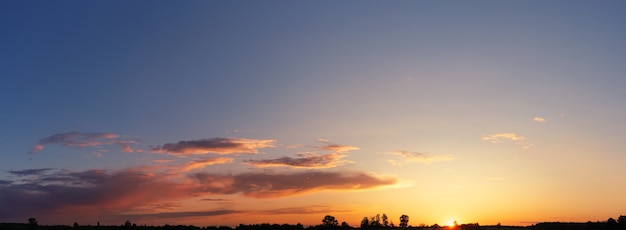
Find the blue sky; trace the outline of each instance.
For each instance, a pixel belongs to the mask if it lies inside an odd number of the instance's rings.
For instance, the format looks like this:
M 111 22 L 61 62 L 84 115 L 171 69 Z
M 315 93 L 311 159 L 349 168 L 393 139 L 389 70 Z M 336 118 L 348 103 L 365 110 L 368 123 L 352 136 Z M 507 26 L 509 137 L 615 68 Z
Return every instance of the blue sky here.
M 233 176 L 234 180 L 248 181 L 242 175 L 273 176 L 326 173 L 367 175 L 362 184 L 351 186 L 317 184 L 302 194 L 274 191 L 284 195 L 261 199 L 245 190 L 224 192 L 217 198 L 202 193 L 203 199 L 229 200 L 231 207 L 255 207 L 255 213 L 268 213 L 266 201 L 279 219 L 315 225 L 328 212 L 357 227 L 360 218 L 387 210 L 389 215 L 409 214 L 415 222 L 444 224 L 451 219 L 467 222 L 520 224 L 536 221 L 576 221 L 601 220 L 626 212 L 619 196 L 626 188 L 617 182 L 624 173 L 622 144 L 626 129 L 622 126 L 626 111 L 625 47 L 624 4 L 620 1 L 321 1 L 301 2 L 279 1 L 129 1 L 4 1 L 0 3 L 0 89 L 2 158 L 0 168 L 1 194 L 18 194 L 26 184 L 50 193 L 41 178 L 71 172 L 81 176 L 95 172 L 115 178 L 139 171 L 148 175 L 178 175 L 167 180 L 186 188 L 192 179 L 201 184 L 208 173 Z M 168 200 L 164 198 L 142 199 L 136 203 L 111 207 L 108 212 L 82 217 L 93 222 L 106 218 L 115 224 L 132 213 L 140 223 L 257 223 L 263 219 L 239 216 L 238 212 L 223 212 L 221 204 L 200 209 L 192 204 L 193 197 L 180 196 Z M 52 223 L 51 212 L 101 206 L 110 197 L 42 209 L 39 218 Z M 155 213 L 189 213 L 192 209 L 212 214 L 177 220 L 145 217 Z M 430 193 L 419 188 L 450 185 L 450 192 Z M 276 211 L 296 207 L 305 213 L 298 218 Z M 30 213 L 20 213 L 0 221 L 23 221 Z M 431 211 L 404 207 L 402 198 Z M 387 202 L 362 201 L 379 196 L 395 197 Z M 576 211 L 598 203 L 604 210 Z M 479 203 L 486 210 L 476 213 L 468 210 Z M 193 161 L 207 164 L 186 171 Z M 146 211 L 145 207 L 168 207 L 169 209 Z M 326 197 L 342 202 L 320 203 Z M 280 167 L 260 164 L 269 162 L 280 163 Z M 164 149 L 168 143 L 180 150 Z M 125 195 L 142 190 L 130 188 Z M 571 196 L 557 195 L 572 190 Z

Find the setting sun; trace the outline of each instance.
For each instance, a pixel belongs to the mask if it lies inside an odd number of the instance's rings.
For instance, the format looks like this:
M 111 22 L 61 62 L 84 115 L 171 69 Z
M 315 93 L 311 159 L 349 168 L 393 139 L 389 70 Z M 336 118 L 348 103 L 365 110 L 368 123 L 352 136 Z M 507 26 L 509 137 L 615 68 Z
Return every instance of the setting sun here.
M 456 227 L 457 225 L 457 221 L 454 219 L 450 219 L 445 222 L 445 226 L 452 227 Z

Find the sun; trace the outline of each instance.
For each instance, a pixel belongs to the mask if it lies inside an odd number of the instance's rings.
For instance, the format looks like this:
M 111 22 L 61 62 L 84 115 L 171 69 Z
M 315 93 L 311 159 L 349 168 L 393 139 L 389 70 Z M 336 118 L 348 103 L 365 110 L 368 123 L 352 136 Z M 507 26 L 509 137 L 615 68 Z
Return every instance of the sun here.
M 455 227 L 457 226 L 457 222 L 456 220 L 452 218 L 445 222 L 445 226 L 451 227 Z

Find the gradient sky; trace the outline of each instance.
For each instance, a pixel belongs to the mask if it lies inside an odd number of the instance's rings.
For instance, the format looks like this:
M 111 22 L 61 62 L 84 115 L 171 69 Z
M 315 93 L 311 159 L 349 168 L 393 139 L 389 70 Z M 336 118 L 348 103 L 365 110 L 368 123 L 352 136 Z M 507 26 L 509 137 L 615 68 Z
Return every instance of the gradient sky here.
M 122 224 L 126 219 L 139 224 L 230 225 L 260 223 L 319 224 L 327 213 L 356 227 L 364 216 L 386 213 L 396 225 L 401 214 L 410 215 L 410 225 L 464 223 L 527 225 L 541 221 L 595 221 L 626 214 L 625 154 L 626 124 L 626 5 L 624 1 L 16 1 L 0 1 L 0 155 L 0 222 L 23 222 L 35 216 L 41 224 Z

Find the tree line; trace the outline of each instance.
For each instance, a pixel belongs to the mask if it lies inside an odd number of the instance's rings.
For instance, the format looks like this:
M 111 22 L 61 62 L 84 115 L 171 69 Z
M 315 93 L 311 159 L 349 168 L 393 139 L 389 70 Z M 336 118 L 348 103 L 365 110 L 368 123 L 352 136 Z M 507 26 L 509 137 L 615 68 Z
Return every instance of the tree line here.
M 340 223 L 333 215 L 327 215 L 321 220 L 321 224 L 312 226 L 305 227 L 301 224 L 271 224 L 267 223 L 259 224 L 241 224 L 235 227 L 225 226 L 213 226 L 201 227 L 190 225 L 169 225 L 157 226 L 137 225 L 127 220 L 122 225 L 102 226 L 98 223 L 96 226 L 86 225 L 81 225 L 75 222 L 72 226 L 62 225 L 39 225 L 38 221 L 34 218 L 29 218 L 26 223 L 0 223 L 0 229 L 29 230 L 33 229 L 60 230 L 70 229 L 99 230 L 141 230 L 145 229 L 154 230 L 158 229 L 161 230 L 339 230 L 356 229 L 344 221 Z M 606 221 L 599 222 L 574 223 L 548 222 L 540 223 L 526 227 L 506 227 L 498 225 L 492 226 L 481 226 L 477 223 L 456 225 L 447 227 L 448 230 L 509 230 L 526 228 L 532 230 L 626 230 L 626 216 L 622 215 L 616 219 L 610 218 Z M 421 225 L 417 227 L 408 226 L 409 216 L 403 214 L 398 218 L 399 224 L 395 225 L 393 221 L 389 219 L 387 215 L 383 213 L 382 215 L 378 214 L 370 217 L 365 217 L 361 220 L 360 229 L 386 229 L 397 228 L 428 229 L 433 230 L 446 228 L 435 224 L 431 226 Z

